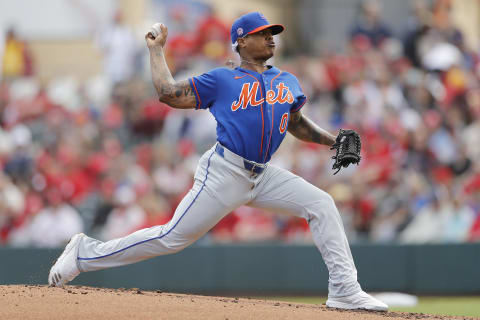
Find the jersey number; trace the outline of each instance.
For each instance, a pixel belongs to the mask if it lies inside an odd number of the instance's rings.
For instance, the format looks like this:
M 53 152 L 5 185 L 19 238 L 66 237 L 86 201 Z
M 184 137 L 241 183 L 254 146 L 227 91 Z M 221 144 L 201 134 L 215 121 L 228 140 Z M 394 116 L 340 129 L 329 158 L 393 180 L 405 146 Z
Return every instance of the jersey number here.
M 289 114 L 288 113 L 284 113 L 282 116 L 280 123 L 279 130 L 281 134 L 285 133 L 285 132 L 287 128 L 288 118 Z

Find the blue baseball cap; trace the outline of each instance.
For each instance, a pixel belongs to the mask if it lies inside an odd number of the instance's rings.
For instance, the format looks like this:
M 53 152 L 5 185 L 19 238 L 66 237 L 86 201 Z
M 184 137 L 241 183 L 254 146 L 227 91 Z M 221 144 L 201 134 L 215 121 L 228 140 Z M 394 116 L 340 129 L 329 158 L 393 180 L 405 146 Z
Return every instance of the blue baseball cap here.
M 263 14 L 259 12 L 253 12 L 244 15 L 240 17 L 232 23 L 231 34 L 232 47 L 234 51 L 238 44 L 237 42 L 238 38 L 241 38 L 249 34 L 255 33 L 261 31 L 265 29 L 271 29 L 273 35 L 279 34 L 285 29 L 283 25 L 277 24 L 270 24 Z

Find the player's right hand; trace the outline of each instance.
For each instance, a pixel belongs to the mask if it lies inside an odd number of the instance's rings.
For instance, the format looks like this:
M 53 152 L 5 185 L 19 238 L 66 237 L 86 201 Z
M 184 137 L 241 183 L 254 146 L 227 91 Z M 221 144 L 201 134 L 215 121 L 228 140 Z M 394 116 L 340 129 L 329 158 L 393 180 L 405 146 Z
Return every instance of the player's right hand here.
M 164 47 L 167 39 L 168 33 L 168 29 L 165 25 L 161 24 L 160 29 L 160 33 L 156 38 L 149 32 L 145 35 L 145 39 L 147 43 L 147 46 L 150 50 L 150 48 L 159 47 Z

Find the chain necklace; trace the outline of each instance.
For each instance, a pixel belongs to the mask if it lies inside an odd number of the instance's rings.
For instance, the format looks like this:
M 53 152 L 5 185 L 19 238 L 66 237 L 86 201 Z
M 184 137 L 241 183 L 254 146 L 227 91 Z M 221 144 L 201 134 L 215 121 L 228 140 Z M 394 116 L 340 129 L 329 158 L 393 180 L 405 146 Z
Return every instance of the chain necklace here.
M 256 63 L 246 60 L 242 59 L 241 62 L 243 62 L 253 65 L 259 66 L 265 68 L 266 66 L 266 64 L 262 64 Z

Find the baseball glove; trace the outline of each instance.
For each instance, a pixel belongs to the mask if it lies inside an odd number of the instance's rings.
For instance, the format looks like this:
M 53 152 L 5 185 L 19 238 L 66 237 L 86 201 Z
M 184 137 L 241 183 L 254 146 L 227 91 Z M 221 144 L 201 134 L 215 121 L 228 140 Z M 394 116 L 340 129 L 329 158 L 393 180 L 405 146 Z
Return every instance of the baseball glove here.
M 361 159 L 360 155 L 361 147 L 361 141 L 360 137 L 356 131 L 352 130 L 347 130 L 341 129 L 337 137 L 335 142 L 330 149 L 331 150 L 336 149 L 336 155 L 332 157 L 335 161 L 332 168 L 333 170 L 337 169 L 334 175 L 338 173 L 342 167 L 347 167 L 351 164 L 358 164 Z

